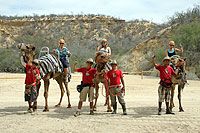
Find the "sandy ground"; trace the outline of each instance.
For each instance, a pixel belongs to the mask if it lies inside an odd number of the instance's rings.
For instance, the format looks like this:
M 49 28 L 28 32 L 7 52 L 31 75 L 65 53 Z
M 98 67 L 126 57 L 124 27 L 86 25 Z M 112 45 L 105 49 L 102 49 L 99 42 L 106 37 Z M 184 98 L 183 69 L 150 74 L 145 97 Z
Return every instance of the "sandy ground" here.
M 39 108 L 37 114 L 26 113 L 27 107 L 27 103 L 24 102 L 23 94 L 24 90 L 24 74 L 12 74 L 0 73 L 0 133 L 19 132 L 21 133 L 26 132 L 35 132 L 39 133 L 48 132 L 55 132 L 59 133 L 66 132 L 73 133 L 80 132 L 84 133 L 103 132 L 153 132 L 151 133 L 160 132 L 192 132 L 190 133 L 200 132 L 200 81 L 187 81 L 190 83 L 185 88 L 183 92 L 183 106 L 186 112 L 178 112 L 178 100 L 175 96 L 175 107 L 174 109 L 175 115 L 166 115 L 164 111 L 165 106 L 163 106 L 163 114 L 160 116 L 157 115 L 157 96 L 158 78 L 146 77 L 142 80 L 140 76 L 125 75 L 126 91 L 125 99 L 127 104 L 127 109 L 128 115 L 123 117 L 121 107 L 118 103 L 118 114 L 114 115 L 106 112 L 106 108 L 104 105 L 104 98 L 101 90 L 98 106 L 98 110 L 94 116 L 89 115 L 89 110 L 88 103 L 84 103 L 82 114 L 78 117 L 74 117 L 73 115 L 77 107 L 79 95 L 75 88 L 77 84 L 79 84 L 81 79 L 80 74 L 73 74 L 73 78 L 69 85 L 71 94 L 72 109 L 67 109 L 67 98 L 65 94 L 61 107 L 55 109 L 54 105 L 59 101 L 60 93 L 59 88 L 55 81 L 51 79 L 49 97 L 50 112 L 42 112 L 44 104 L 43 90 L 44 90 L 42 85 L 38 101 Z M 177 96 L 177 89 L 175 94 Z

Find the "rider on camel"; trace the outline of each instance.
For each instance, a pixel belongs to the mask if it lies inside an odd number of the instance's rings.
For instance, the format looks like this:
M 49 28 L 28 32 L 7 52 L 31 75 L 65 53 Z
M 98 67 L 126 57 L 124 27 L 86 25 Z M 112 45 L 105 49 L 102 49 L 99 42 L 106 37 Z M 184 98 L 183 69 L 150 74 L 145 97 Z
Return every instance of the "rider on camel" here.
M 67 81 L 67 75 L 69 74 L 69 70 L 68 70 L 70 65 L 69 64 L 69 58 L 71 55 L 70 51 L 65 47 L 64 48 L 65 40 L 64 39 L 60 39 L 59 42 L 59 47 L 58 48 L 53 50 L 53 52 L 54 52 L 59 55 L 60 60 L 63 65 L 64 71 L 64 80 Z M 69 76 L 68 78 L 70 78 Z
M 183 47 L 181 46 L 180 50 L 179 48 L 175 48 L 175 42 L 174 41 L 170 41 L 168 45 L 168 49 L 166 50 L 165 55 L 171 57 L 177 54 L 176 53 L 176 52 L 180 52 L 183 53 Z

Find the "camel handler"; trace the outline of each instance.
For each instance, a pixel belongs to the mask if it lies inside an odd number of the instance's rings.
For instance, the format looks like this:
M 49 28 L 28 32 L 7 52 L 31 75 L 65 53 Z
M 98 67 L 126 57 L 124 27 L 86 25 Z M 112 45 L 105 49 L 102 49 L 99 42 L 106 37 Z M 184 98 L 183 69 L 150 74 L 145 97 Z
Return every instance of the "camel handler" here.
M 170 63 L 170 59 L 167 55 L 162 61 L 163 65 L 157 64 L 155 62 L 155 55 L 152 59 L 152 62 L 156 69 L 160 71 L 160 81 L 159 85 L 160 84 L 158 88 L 158 94 L 159 98 L 158 101 L 159 99 L 158 115 L 161 115 L 161 109 L 162 103 L 164 100 L 165 98 L 166 108 L 166 114 L 175 114 L 173 113 L 172 113 L 169 107 L 169 104 L 171 96 L 170 94 L 172 87 L 172 75 L 176 75 L 176 74 L 173 69 L 169 64 Z
M 108 79 L 109 89 L 111 100 L 111 106 L 113 107 L 113 111 L 112 114 L 116 114 L 117 112 L 117 105 L 116 98 L 117 96 L 118 100 L 122 107 L 123 111 L 123 115 L 127 115 L 126 108 L 126 104 L 124 98 L 125 89 L 125 85 L 123 77 L 123 74 L 121 70 L 119 69 L 118 69 L 116 60 L 114 60 L 111 62 L 112 70 L 108 71 L 107 74 Z M 121 85 L 122 83 L 122 87 Z
M 25 86 L 25 93 L 24 91 L 25 96 L 24 97 L 26 102 L 27 100 L 29 107 L 27 111 L 30 113 L 37 111 L 37 98 L 39 94 L 40 84 L 40 78 L 41 80 L 39 68 L 37 68 L 38 62 L 38 60 L 37 59 L 33 60 L 31 57 L 27 57 L 27 62 L 26 64 L 22 55 L 21 58 L 21 64 L 25 67 L 26 71 Z
M 92 68 L 93 63 L 93 59 L 91 58 L 89 58 L 86 62 L 86 67 L 81 67 L 83 68 L 74 69 L 77 71 L 75 72 L 80 72 L 82 73 L 82 77 L 81 86 L 82 90 L 80 92 L 80 97 L 79 97 L 80 99 L 78 104 L 78 108 L 75 114 L 74 115 L 76 118 L 79 114 L 80 115 L 81 110 L 83 102 L 85 102 L 88 94 L 88 99 L 90 103 L 90 115 L 93 115 L 94 114 L 93 109 L 94 92 L 94 85 L 93 80 L 96 73 L 96 69 L 94 68 Z

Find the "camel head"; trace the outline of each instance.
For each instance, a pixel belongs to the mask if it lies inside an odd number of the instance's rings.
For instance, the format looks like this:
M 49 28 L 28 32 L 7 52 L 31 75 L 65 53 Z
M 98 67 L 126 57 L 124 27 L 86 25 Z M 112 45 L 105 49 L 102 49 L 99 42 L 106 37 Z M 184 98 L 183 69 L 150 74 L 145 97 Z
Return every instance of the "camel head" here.
M 17 45 L 17 47 L 20 51 L 21 54 L 24 58 L 25 62 L 27 62 L 27 59 L 32 59 L 33 60 L 35 56 L 35 46 L 33 44 L 29 44 L 21 43 Z
M 174 77 L 172 77 L 172 82 L 176 84 L 184 84 L 186 80 L 185 67 L 186 62 L 186 58 L 183 58 L 179 56 L 176 58 L 173 57 L 173 60 L 171 60 L 174 65 L 175 65 L 177 70 L 178 70 L 178 74 Z
M 175 55 L 171 57 L 171 63 L 175 65 L 177 67 L 181 67 L 185 65 L 186 58 L 183 58 L 177 55 Z
M 98 63 L 107 63 L 109 61 L 110 57 L 111 56 L 106 55 L 108 54 L 104 52 L 97 52 L 96 54 L 96 58 L 95 62 Z

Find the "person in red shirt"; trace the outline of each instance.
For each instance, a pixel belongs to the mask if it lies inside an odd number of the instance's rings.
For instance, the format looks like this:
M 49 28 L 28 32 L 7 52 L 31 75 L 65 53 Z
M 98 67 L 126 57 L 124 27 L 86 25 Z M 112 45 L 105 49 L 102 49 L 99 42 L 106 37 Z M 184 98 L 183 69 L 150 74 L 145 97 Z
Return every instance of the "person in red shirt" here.
M 173 69 L 169 64 L 170 62 L 170 58 L 168 56 L 164 58 L 162 62 L 163 62 L 163 65 L 157 64 L 155 62 L 155 56 L 154 56 L 152 61 L 156 69 L 160 71 L 160 81 L 159 85 L 160 84 L 158 88 L 159 104 L 158 111 L 158 115 L 161 115 L 161 109 L 162 103 L 164 100 L 165 98 L 166 106 L 166 114 L 175 114 L 173 113 L 172 113 L 169 107 L 169 102 L 171 97 L 170 93 L 172 88 L 172 75 L 176 75 L 176 74 Z
M 124 97 L 125 89 L 125 85 L 123 77 L 123 74 L 121 70 L 117 68 L 117 63 L 115 60 L 111 62 L 112 70 L 108 71 L 107 74 L 109 86 L 109 90 L 111 99 L 111 104 L 113 108 L 113 110 L 112 114 L 116 114 L 117 109 L 117 105 L 116 98 L 117 97 L 119 102 L 121 105 L 123 110 L 123 114 L 126 115 L 127 115 L 125 102 Z M 122 87 L 121 85 L 122 83 Z
M 78 105 L 78 109 L 74 115 L 75 117 L 79 115 L 80 115 L 81 110 L 83 102 L 85 102 L 88 94 L 88 99 L 90 103 L 90 115 L 93 115 L 94 114 L 93 109 L 94 92 L 94 85 L 93 80 L 95 76 L 96 72 L 96 69 L 94 68 L 92 68 L 93 63 L 93 59 L 91 58 L 89 58 L 86 62 L 86 67 L 76 69 L 76 72 L 81 72 L 82 74 L 82 79 L 81 83 L 82 89 L 80 93 L 80 99 Z
M 28 107 L 28 112 L 36 111 L 37 107 L 37 99 L 39 91 L 40 83 L 40 74 L 39 70 L 36 66 L 37 62 L 34 60 L 33 62 L 31 58 L 30 59 L 26 59 L 28 60 L 27 63 L 25 63 L 23 57 L 21 57 L 21 62 L 23 66 L 24 66 L 26 70 L 25 87 L 25 101 L 28 101 L 29 109 Z M 32 104 L 33 102 L 33 106 Z

